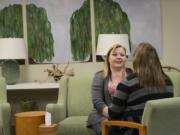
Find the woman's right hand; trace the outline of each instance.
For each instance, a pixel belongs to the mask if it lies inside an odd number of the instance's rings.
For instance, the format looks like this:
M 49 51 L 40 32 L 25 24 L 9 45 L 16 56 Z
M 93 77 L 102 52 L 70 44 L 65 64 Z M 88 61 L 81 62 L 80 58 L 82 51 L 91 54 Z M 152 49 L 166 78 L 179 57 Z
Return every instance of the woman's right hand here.
M 103 116 L 108 117 L 108 107 L 107 106 L 103 108 L 102 115 L 105 115 Z

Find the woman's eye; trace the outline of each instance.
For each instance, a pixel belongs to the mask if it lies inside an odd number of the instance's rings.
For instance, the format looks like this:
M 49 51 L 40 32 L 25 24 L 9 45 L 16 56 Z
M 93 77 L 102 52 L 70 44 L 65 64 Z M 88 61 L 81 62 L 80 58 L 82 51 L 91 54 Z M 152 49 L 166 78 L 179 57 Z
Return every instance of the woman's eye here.
M 115 56 L 119 56 L 118 55 L 122 57 L 126 56 L 124 55 L 126 54 L 120 54 L 114 53 L 111 55 Z
M 118 55 L 114 53 L 111 55 L 116 56 Z

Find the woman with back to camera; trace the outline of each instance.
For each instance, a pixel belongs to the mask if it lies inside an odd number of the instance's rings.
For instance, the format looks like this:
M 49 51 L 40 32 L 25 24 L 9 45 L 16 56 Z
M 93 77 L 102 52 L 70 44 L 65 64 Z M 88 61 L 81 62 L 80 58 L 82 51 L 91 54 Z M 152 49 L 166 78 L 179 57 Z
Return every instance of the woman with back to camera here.
M 126 49 L 122 46 L 118 44 L 116 44 L 110 48 L 106 56 L 105 65 L 104 70 L 97 72 L 94 77 L 92 84 L 92 100 L 94 108 L 92 112 L 90 113 L 88 118 L 87 127 L 91 128 L 95 131 L 97 135 L 101 135 L 101 123 L 108 118 L 108 107 L 112 102 L 112 97 L 114 94 L 118 83 L 124 79 L 131 71 L 129 68 L 128 70 L 126 69 L 125 65 L 126 61 Z M 128 71 L 127 73 L 126 70 Z
M 173 88 L 172 83 L 169 77 L 163 72 L 162 67 L 155 48 L 150 44 L 148 43 L 140 43 L 136 49 L 133 55 L 133 63 L 134 73 L 125 78 L 125 79 L 118 84 L 117 89 L 113 97 L 112 105 L 109 108 L 109 119 L 112 120 L 120 120 L 131 121 L 140 123 L 146 102 L 149 100 L 159 99 L 164 98 L 172 97 L 173 95 Z M 129 129 L 121 127 L 113 127 L 113 126 L 109 128 L 109 135 L 138 135 L 138 134 L 137 130 Z

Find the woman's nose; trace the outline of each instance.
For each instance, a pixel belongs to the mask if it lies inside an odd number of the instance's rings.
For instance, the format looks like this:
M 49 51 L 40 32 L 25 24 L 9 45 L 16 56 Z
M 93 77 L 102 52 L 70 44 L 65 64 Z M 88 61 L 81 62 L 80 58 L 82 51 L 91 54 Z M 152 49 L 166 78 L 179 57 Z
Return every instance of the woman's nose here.
M 119 55 L 117 55 L 117 58 L 121 58 L 122 57 L 119 53 Z

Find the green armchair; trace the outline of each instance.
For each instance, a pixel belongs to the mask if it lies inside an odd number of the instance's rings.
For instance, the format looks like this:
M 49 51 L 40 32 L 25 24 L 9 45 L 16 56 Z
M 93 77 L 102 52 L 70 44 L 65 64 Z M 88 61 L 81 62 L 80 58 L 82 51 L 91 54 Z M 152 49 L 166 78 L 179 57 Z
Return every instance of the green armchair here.
M 130 122 L 124 121 L 107 121 L 103 122 L 102 127 L 102 135 L 108 135 L 108 127 L 113 125 L 114 126 L 120 126 L 125 127 L 134 128 L 139 130 L 139 135 L 179 135 L 180 133 L 180 127 L 179 129 L 180 121 L 180 97 L 176 97 L 172 98 L 163 99 L 148 101 L 145 106 L 145 110 L 144 110 L 141 124 L 139 123 Z
M 10 135 L 10 122 L 11 112 L 10 105 L 11 104 L 7 103 L 7 94 L 6 87 L 6 83 L 4 78 L 0 77 L 0 135 Z
M 50 112 L 52 115 L 52 122 L 54 123 L 58 123 L 58 129 L 57 134 L 60 135 L 95 135 L 94 131 L 86 127 L 86 122 L 88 118 L 88 114 L 90 113 L 92 109 L 91 92 L 91 82 L 93 77 L 92 75 L 80 76 L 76 75 L 75 77 L 69 77 L 63 76 L 60 81 L 60 86 L 57 104 L 48 104 L 46 108 L 46 111 Z
M 164 66 L 163 69 L 164 69 L 166 74 L 170 77 L 173 83 L 174 89 L 174 96 L 176 97 L 180 97 L 180 69 L 168 66 Z
M 125 121 L 105 121 L 102 125 L 102 135 L 108 135 L 108 127 L 113 125 L 116 126 L 120 126 L 125 127 L 134 128 L 139 130 L 139 135 L 179 135 L 180 133 L 180 128 L 177 126 L 180 125 L 180 77 L 180 70 L 176 68 L 168 66 L 162 68 L 164 69 L 166 74 L 170 77 L 173 83 L 174 89 L 174 98 L 161 99 L 157 100 L 149 101 L 146 103 L 144 112 L 143 113 L 142 121 L 141 123 L 137 123 Z

